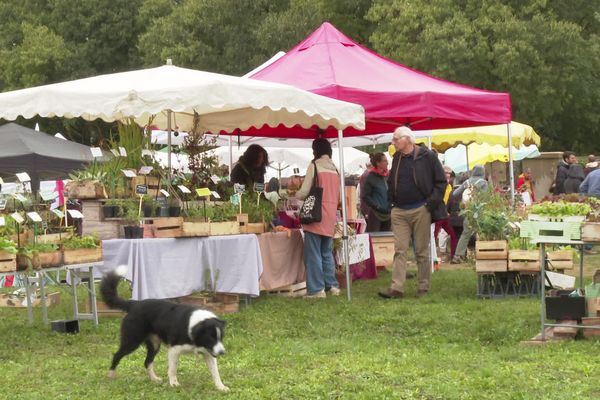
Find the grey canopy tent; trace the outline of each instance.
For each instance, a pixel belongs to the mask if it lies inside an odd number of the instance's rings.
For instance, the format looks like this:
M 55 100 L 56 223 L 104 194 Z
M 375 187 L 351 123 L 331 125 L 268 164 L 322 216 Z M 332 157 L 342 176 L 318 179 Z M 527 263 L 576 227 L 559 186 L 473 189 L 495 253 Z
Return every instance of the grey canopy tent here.
M 20 172 L 27 172 L 31 179 L 31 191 L 39 191 L 40 180 L 50 180 L 66 178 L 68 173 L 81 167 L 93 160 L 90 147 L 70 141 L 54 137 L 14 123 L 8 123 L 0 127 L 0 174 L 4 179 Z

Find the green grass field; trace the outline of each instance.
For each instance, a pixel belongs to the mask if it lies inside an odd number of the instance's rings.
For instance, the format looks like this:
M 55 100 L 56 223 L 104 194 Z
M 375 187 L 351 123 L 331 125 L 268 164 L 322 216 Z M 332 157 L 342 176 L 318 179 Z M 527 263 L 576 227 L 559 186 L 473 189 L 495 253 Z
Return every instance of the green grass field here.
M 443 270 L 433 275 L 431 293 L 427 298 L 415 299 L 415 281 L 409 281 L 406 299 L 399 301 L 378 299 L 377 290 L 387 287 L 391 275 L 385 271 L 378 280 L 354 282 L 354 301 L 348 302 L 345 297 L 310 300 L 262 296 L 238 314 L 224 316 L 228 323 L 225 339 L 227 354 L 220 359 L 221 377 L 231 392 L 221 394 L 214 387 L 202 359 L 188 355 L 181 358 L 178 376 L 181 387 L 171 389 L 166 382 L 166 351 L 162 349 L 155 363 L 157 372 L 164 380 L 160 385 L 149 381 L 143 367 L 144 350 L 139 350 L 122 361 L 115 380 L 107 380 L 106 374 L 110 359 L 118 344 L 119 318 L 103 318 L 98 328 L 86 321 L 78 335 L 58 335 L 38 322 L 33 327 L 27 326 L 25 310 L 0 309 L 0 358 L 2 399 L 183 399 L 202 398 L 264 399 L 328 399 L 343 398 L 376 399 L 590 399 L 600 398 L 600 362 L 598 340 L 577 340 L 531 347 L 519 344 L 539 331 L 539 303 L 537 299 L 479 300 L 475 298 L 475 273 L 468 269 Z M 61 304 L 50 309 L 51 320 L 69 317 L 70 298 L 63 292 Z M 41 314 L 36 309 L 36 321 L 40 321 Z

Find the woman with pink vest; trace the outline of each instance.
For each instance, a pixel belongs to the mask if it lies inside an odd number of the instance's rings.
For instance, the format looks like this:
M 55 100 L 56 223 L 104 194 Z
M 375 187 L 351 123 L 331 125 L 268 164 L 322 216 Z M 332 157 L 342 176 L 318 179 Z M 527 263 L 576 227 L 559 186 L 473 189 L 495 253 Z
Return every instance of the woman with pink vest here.
M 304 237 L 304 261 L 306 269 L 307 283 L 307 298 L 326 298 L 326 290 L 332 295 L 339 296 L 340 290 L 335 274 L 335 264 L 333 256 L 333 238 L 335 229 L 337 208 L 340 201 L 340 186 L 339 175 L 335 166 L 331 159 L 332 151 L 330 143 L 325 138 L 320 138 L 313 141 L 312 145 L 314 160 L 308 167 L 304 181 L 301 188 L 297 193 L 297 197 L 302 200 L 306 198 L 313 183 L 315 164 L 318 180 L 318 185 L 323 188 L 322 211 L 322 220 L 318 222 L 303 225 Z

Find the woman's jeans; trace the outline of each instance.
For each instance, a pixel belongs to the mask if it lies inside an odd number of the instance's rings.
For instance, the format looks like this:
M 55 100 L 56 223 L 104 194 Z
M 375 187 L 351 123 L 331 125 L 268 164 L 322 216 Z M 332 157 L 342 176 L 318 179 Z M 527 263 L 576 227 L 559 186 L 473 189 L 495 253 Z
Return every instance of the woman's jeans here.
M 335 264 L 333 256 L 333 238 L 304 231 L 304 261 L 306 269 L 307 292 L 312 295 L 323 290 L 328 290 L 333 287 L 339 287 L 335 274 Z

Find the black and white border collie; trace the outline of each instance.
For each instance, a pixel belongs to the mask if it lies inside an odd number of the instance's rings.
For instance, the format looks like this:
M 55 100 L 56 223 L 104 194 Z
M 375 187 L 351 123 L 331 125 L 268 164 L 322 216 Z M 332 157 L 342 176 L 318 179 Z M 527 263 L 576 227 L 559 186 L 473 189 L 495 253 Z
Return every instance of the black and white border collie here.
M 176 303 L 164 300 L 150 299 L 139 301 L 121 299 L 117 293 L 117 286 L 125 271 L 125 266 L 118 269 L 105 275 L 101 283 L 100 289 L 104 300 L 109 307 L 125 311 L 127 315 L 123 318 L 121 328 L 121 340 L 119 349 L 114 355 L 108 376 L 114 378 L 116 368 L 122 358 L 137 349 L 144 342 L 148 351 L 144 363 L 151 381 L 162 381 L 156 374 L 153 367 L 153 361 L 160 348 L 160 344 L 164 342 L 168 347 L 168 373 L 170 386 L 179 386 L 176 374 L 178 361 L 181 354 L 186 353 L 203 354 L 207 366 L 212 376 L 214 383 L 218 390 L 225 391 L 230 390 L 222 383 L 219 373 L 216 358 L 226 352 L 222 342 L 225 322 L 219 319 L 211 312 L 189 305 Z

